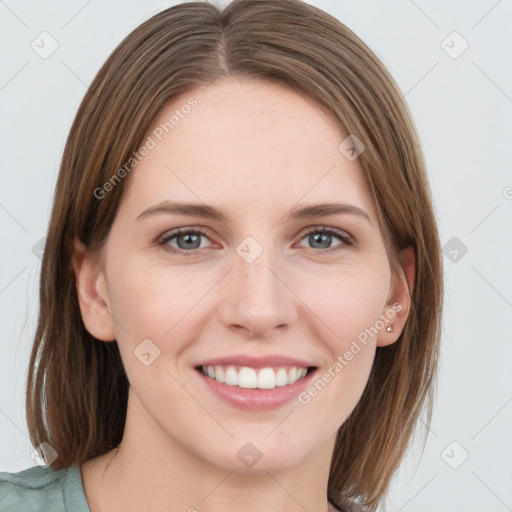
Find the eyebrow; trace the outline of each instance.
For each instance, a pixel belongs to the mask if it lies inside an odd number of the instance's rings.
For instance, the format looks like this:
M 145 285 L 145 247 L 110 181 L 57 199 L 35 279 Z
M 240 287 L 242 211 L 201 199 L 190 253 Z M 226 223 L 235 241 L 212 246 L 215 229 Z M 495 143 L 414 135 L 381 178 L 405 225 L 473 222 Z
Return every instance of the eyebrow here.
M 161 213 L 194 217 L 198 217 L 225 222 L 229 220 L 221 211 L 210 205 L 194 203 L 184 203 L 165 201 L 150 207 L 137 216 L 136 221 L 138 222 L 148 217 Z M 326 203 L 318 204 L 306 205 L 294 208 L 290 211 L 285 220 L 304 219 L 340 214 L 349 214 L 359 216 L 367 220 L 371 224 L 373 224 L 367 212 L 354 205 L 338 203 Z

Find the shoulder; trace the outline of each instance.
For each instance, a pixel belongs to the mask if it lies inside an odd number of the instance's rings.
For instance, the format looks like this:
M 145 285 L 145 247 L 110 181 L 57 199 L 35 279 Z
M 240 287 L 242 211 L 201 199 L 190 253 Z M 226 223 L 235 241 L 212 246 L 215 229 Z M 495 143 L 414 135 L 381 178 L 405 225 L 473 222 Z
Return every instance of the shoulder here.
M 29 510 L 33 512 L 52 510 L 52 512 L 90 512 L 83 489 L 79 466 L 74 466 L 57 470 L 50 467 L 35 466 L 15 473 L 0 472 L 0 511 L 5 512 L 17 512 Z

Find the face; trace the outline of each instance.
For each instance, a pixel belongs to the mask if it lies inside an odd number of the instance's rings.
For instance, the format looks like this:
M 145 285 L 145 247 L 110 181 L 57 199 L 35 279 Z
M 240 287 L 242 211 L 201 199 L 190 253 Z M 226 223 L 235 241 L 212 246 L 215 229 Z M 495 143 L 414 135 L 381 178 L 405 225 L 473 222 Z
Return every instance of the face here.
M 78 271 L 83 287 L 98 299 L 79 298 L 87 330 L 102 341 L 117 339 L 130 384 L 129 412 L 126 428 L 152 434 L 146 438 L 204 463 L 232 471 L 275 471 L 298 466 L 321 454 L 332 453 L 336 432 L 354 409 L 367 383 L 377 346 L 395 342 L 404 320 L 404 287 L 394 284 L 375 208 L 358 160 L 350 160 L 337 148 L 347 136 L 323 108 L 283 86 L 252 80 L 229 79 L 175 98 L 159 113 L 147 135 L 156 143 L 125 179 L 130 180 L 99 262 L 85 264 Z M 335 211 L 303 209 L 320 204 L 344 205 Z M 171 131 L 160 128 L 179 109 Z M 197 101 L 192 108 L 182 108 L 192 96 Z M 393 333 L 385 331 L 393 323 Z

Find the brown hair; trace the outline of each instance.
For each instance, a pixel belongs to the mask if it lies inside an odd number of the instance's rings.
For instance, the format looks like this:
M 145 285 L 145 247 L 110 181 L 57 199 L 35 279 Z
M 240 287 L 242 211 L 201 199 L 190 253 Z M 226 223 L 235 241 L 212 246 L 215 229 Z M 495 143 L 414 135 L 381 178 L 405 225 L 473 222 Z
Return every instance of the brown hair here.
M 98 200 L 93 192 L 109 180 L 135 152 L 160 108 L 175 96 L 225 77 L 256 78 L 286 85 L 327 108 L 348 134 L 353 134 L 366 145 L 359 159 L 376 205 L 392 269 L 400 271 L 399 250 L 412 245 L 415 251 L 415 279 L 409 316 L 397 343 L 377 349 L 367 387 L 353 412 L 339 429 L 329 476 L 328 495 L 335 504 L 346 495 L 374 508 L 381 502 L 411 440 L 424 406 L 427 412 L 426 427 L 430 424 L 439 350 L 443 288 L 441 251 L 424 160 L 413 122 L 398 87 L 377 57 L 356 35 L 336 19 L 317 8 L 297 0 L 235 0 L 223 9 L 205 2 L 187 2 L 164 10 L 139 26 L 122 41 L 100 69 L 80 105 L 65 147 L 57 183 L 41 268 L 39 317 L 27 379 L 26 412 L 32 445 L 48 442 L 59 455 L 52 465 L 58 470 L 110 451 L 122 441 L 129 385 L 116 343 L 100 342 L 85 329 L 78 304 L 76 282 L 71 263 L 74 237 L 79 237 L 91 253 L 100 250 L 108 235 L 129 176 L 118 183 L 104 200 Z

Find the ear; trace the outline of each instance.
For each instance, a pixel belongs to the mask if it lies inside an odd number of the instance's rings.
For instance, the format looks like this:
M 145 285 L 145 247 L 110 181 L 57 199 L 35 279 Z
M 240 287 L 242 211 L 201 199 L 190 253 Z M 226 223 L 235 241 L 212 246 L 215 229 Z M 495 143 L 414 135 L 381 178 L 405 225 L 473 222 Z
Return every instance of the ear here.
M 82 318 L 86 328 L 91 335 L 100 340 L 107 341 L 114 341 L 116 337 L 114 326 L 113 318 L 111 314 L 105 278 L 98 257 L 92 257 L 88 252 L 84 244 L 77 238 L 74 239 L 74 249 L 72 257 L 72 264 L 76 279 L 76 289 Z
M 377 338 L 377 346 L 381 347 L 390 345 L 396 342 L 400 336 L 410 311 L 411 303 L 411 298 L 414 286 L 415 276 L 415 254 L 413 246 L 410 246 L 400 252 L 400 261 L 401 267 L 398 274 L 393 276 L 392 281 L 392 285 L 389 296 L 384 309 L 384 318 L 387 322 L 385 327 L 379 331 Z M 386 331 L 389 326 L 392 330 L 390 332 Z M 391 319 L 391 317 L 394 311 L 394 315 Z

